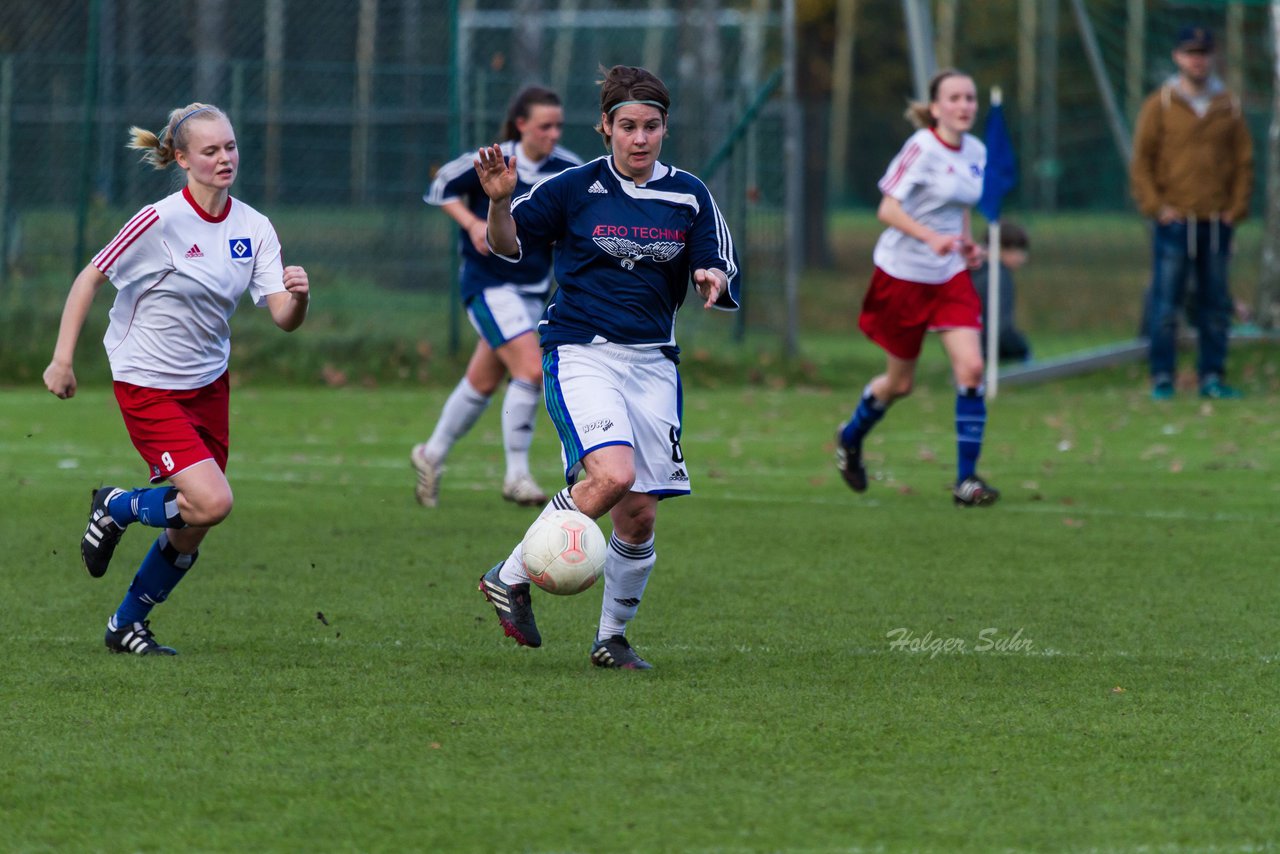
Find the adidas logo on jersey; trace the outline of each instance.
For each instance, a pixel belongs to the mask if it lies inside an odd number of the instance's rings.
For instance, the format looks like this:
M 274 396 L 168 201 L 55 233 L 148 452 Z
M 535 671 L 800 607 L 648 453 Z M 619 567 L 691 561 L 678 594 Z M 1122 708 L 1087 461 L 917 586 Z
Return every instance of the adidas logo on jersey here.
M 608 194 L 607 189 L 597 180 L 592 184 L 588 190 L 588 194 Z
M 193 244 L 189 250 L 185 253 L 185 258 L 188 259 L 203 257 L 203 253 L 197 245 Z

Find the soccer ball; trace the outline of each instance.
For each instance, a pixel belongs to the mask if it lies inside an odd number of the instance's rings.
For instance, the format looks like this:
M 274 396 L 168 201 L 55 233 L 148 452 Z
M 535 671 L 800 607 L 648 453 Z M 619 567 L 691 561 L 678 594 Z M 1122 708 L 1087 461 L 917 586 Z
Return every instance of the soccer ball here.
M 592 586 L 603 571 L 606 552 L 606 541 L 598 525 L 586 515 L 574 510 L 555 510 L 538 518 L 528 530 L 523 540 L 524 565 L 532 582 L 547 592 L 558 595 L 571 595 L 579 593 Z

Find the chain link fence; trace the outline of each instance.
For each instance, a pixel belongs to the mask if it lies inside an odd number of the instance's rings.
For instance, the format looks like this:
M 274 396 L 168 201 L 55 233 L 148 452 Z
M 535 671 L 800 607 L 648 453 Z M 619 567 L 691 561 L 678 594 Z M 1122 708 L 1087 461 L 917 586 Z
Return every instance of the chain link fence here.
M 876 180 L 909 131 L 900 114 L 912 90 L 901 0 L 829 0 L 797 4 L 803 128 L 786 97 L 786 0 L 175 0 L 5 0 L 0 11 L 0 295 L 5 372 L 32 373 L 9 359 L 12 351 L 46 352 L 69 279 L 137 208 L 176 189 L 177 174 L 150 171 L 125 146 L 128 126 L 161 127 L 169 110 L 196 100 L 217 103 L 233 118 L 243 157 L 235 194 L 272 216 L 290 262 L 306 263 L 323 294 L 308 329 L 331 352 L 372 372 L 422 376 L 435 354 L 459 347 L 465 323 L 452 295 L 457 261 L 453 223 L 420 200 L 436 168 L 462 152 L 495 139 L 509 98 L 523 84 L 537 82 L 558 89 L 566 105 L 565 145 L 586 158 L 603 152 L 596 134 L 599 68 L 617 63 L 646 65 L 661 75 L 673 92 L 671 128 L 662 159 L 696 173 L 711 186 L 734 231 L 744 261 L 746 310 L 732 320 L 686 311 L 681 318 L 681 342 L 695 351 L 703 334 L 785 336 L 793 319 L 786 283 L 797 252 L 796 229 L 814 230 L 814 215 L 787 214 L 801 182 L 789 180 L 784 153 L 804 134 L 805 194 L 862 224 L 854 233 L 829 220 L 829 240 L 859 294 L 869 273 Z M 1074 328 L 1118 320 L 1106 307 L 1119 299 L 1135 321 L 1148 258 L 1142 222 L 1129 203 L 1123 141 L 1142 96 L 1173 71 L 1169 53 L 1179 25 L 1205 23 L 1219 33 L 1223 77 L 1241 96 L 1258 146 L 1256 208 L 1260 212 L 1274 60 L 1266 5 L 1258 2 L 1151 2 L 1128 0 L 933 0 L 938 61 L 973 73 L 985 101 L 989 86 L 1002 85 L 1022 177 L 1005 208 L 1031 226 L 1039 260 L 1033 276 L 1050 286 L 1023 299 L 1033 327 Z M 1241 231 L 1236 283 L 1247 299 L 1256 273 L 1257 225 Z M 851 312 L 813 303 L 802 316 L 849 329 Z M 1077 284 L 1104 274 L 1124 282 L 1082 297 Z M 837 85 L 842 55 L 850 62 L 849 86 Z M 841 30 L 845 8 L 857 10 L 852 31 Z
M 519 87 L 535 82 L 556 87 L 567 106 L 564 144 L 586 159 L 603 152 L 597 133 L 599 67 L 643 63 L 664 78 L 672 92 L 671 134 L 662 158 L 707 179 L 737 236 L 754 299 L 736 329 L 777 330 L 784 249 L 778 226 L 784 193 L 780 1 L 756 0 L 731 9 L 706 0 L 685 4 L 451 0 L 193 0 L 164 4 L 134 0 L 6 0 L 0 10 L 0 198 L 7 303 L 16 311 L 37 298 L 24 291 L 51 275 L 64 284 L 137 208 L 176 189 L 179 173 L 147 170 L 124 145 L 131 124 L 158 130 L 170 110 L 196 100 L 218 104 L 235 125 L 243 163 L 234 194 L 273 217 L 289 261 L 307 264 L 322 287 L 342 287 L 342 308 L 365 316 L 366 329 L 379 326 L 378 310 L 438 351 L 441 328 L 448 327 L 450 348 L 457 349 L 460 311 L 449 303 L 457 262 L 453 222 L 421 201 L 435 170 L 461 152 L 496 140 L 507 104 Z M 423 296 L 415 325 L 404 320 L 405 293 Z

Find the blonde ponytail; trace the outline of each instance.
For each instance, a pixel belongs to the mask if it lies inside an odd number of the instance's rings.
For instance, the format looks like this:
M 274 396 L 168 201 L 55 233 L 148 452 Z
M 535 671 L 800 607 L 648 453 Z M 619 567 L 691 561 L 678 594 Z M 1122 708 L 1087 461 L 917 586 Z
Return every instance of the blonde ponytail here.
M 129 131 L 130 140 L 127 146 L 129 149 L 143 151 L 142 160 L 158 170 L 163 170 L 175 161 L 175 151 L 186 149 L 188 129 L 184 124 L 189 119 L 226 119 L 225 115 L 218 107 L 196 102 L 170 112 L 165 128 L 158 134 L 133 125 Z

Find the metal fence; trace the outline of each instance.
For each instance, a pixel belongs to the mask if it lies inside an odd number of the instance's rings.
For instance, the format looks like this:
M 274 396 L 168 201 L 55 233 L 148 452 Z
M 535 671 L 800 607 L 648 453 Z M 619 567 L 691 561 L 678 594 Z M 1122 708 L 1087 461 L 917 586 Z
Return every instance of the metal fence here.
M 730 9 L 717 2 L 631 4 L 474 0 L 197 0 L 162 4 L 137 0 L 6 0 L 0 10 L 0 207 L 8 278 L 50 269 L 68 275 L 109 238 L 130 211 L 171 191 L 176 175 L 148 171 L 124 145 L 130 125 L 160 128 L 169 110 L 196 100 L 223 106 L 237 130 L 243 168 L 234 193 L 273 216 L 289 254 L 371 289 L 449 290 L 456 262 L 452 221 L 421 203 L 435 169 L 465 150 L 496 139 L 509 98 L 523 84 L 537 82 L 556 87 L 567 105 L 564 144 L 588 159 L 603 151 L 597 134 L 599 69 L 614 64 L 644 64 L 661 74 L 673 94 L 671 133 L 663 158 L 706 178 L 737 234 L 756 297 L 743 322 L 776 329 L 784 272 L 781 206 L 785 200 L 781 1 L 758 0 Z
M 787 26 L 792 0 L 150 0 L 5 0 L 0 6 L 0 279 L 9 307 L 37 299 L 49 280 L 64 283 L 137 207 L 172 191 L 175 176 L 144 169 L 124 146 L 129 125 L 160 128 L 169 109 L 197 100 L 221 104 L 233 120 L 242 152 L 242 172 L 234 193 L 273 217 L 288 254 L 354 289 L 347 304 L 375 307 L 387 291 L 448 297 L 456 261 L 453 224 L 420 200 L 436 168 L 461 152 L 495 138 L 508 97 L 523 83 L 539 82 L 559 89 L 567 104 L 564 144 L 586 157 L 601 151 L 596 133 L 598 67 L 621 63 L 650 66 L 668 82 L 675 100 L 664 158 L 707 179 L 737 236 L 749 285 L 741 329 L 788 335 L 796 313 L 788 286 L 800 250 L 796 232 L 815 225 L 797 213 L 799 186 L 786 157 L 805 135 L 804 157 L 830 207 L 872 207 L 879 200 L 874 183 L 909 131 L 900 112 L 912 89 L 902 0 L 835 0 L 799 4 L 800 22 Z M 1209 24 L 1220 34 L 1224 78 L 1241 94 L 1258 143 L 1259 209 L 1274 60 L 1265 3 L 1107 0 L 933 0 L 937 60 L 970 70 L 984 95 L 991 84 L 1002 84 L 1023 178 L 1006 207 L 1029 218 L 1051 210 L 1124 212 L 1129 209 L 1121 136 L 1142 95 L 1173 70 L 1168 54 L 1176 27 L 1190 21 Z M 1089 255 L 1090 233 L 1077 229 L 1064 258 Z M 785 84 L 800 78 L 803 126 Z M 848 60 L 850 86 L 836 85 L 841 56 Z M 789 63 L 788 41 L 799 35 L 801 59 Z M 842 10 L 856 10 L 854 30 L 842 31 Z M 697 330 L 696 312 L 680 322 Z

